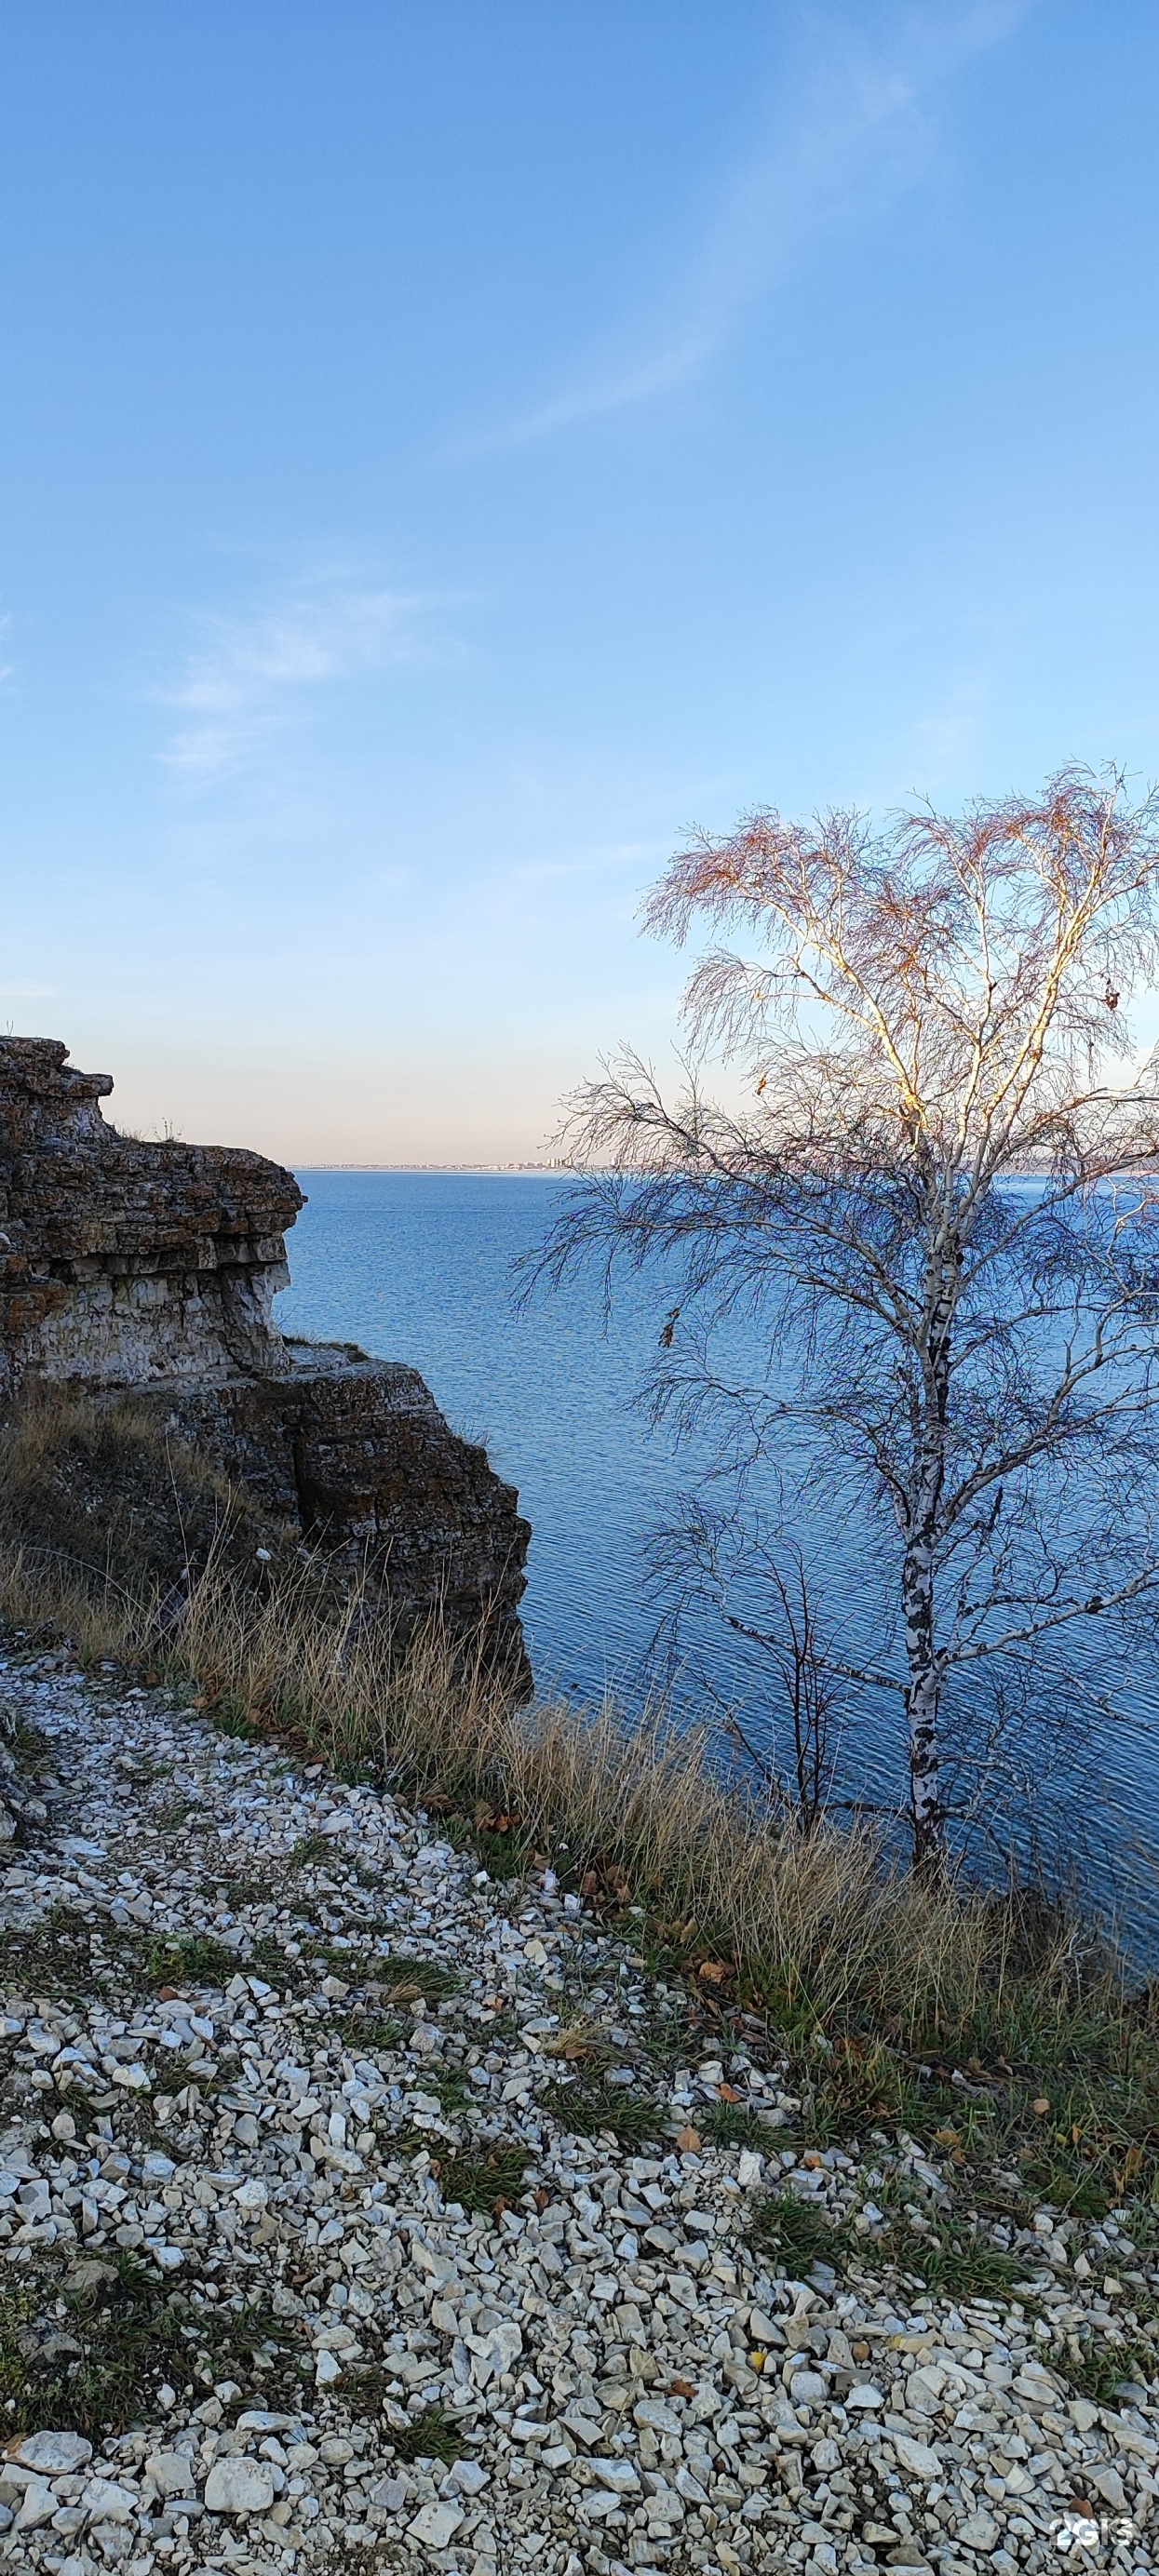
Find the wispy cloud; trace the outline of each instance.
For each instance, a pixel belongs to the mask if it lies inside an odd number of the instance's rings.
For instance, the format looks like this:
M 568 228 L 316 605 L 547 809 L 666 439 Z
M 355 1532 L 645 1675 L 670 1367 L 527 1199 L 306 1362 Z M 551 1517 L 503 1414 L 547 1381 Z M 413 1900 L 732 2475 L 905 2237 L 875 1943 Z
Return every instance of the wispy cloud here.
M 192 781 L 207 780 L 250 764 L 272 736 L 300 716 L 307 695 L 369 669 L 426 658 L 419 628 L 425 602 L 394 591 L 328 579 L 304 586 L 245 615 L 204 619 L 178 682 L 158 693 L 179 719 L 162 756 L 168 767 Z
M 1007 38 L 1038 2 L 1030 0 L 939 0 L 935 7 L 899 8 L 875 37 L 866 33 L 864 16 L 803 12 L 798 70 L 770 113 L 759 146 L 725 183 L 697 256 L 672 298 L 669 317 L 638 338 L 634 350 L 589 360 L 572 381 L 522 415 L 457 445 L 455 454 L 495 452 L 532 443 L 575 425 L 646 402 L 691 381 L 728 341 L 740 322 L 816 239 L 863 220 L 929 173 L 939 153 L 933 110 L 937 95 L 957 72 Z
M 45 983 L 26 980 L 6 982 L 0 982 L 0 1000 L 25 1000 L 55 998 L 61 988 Z

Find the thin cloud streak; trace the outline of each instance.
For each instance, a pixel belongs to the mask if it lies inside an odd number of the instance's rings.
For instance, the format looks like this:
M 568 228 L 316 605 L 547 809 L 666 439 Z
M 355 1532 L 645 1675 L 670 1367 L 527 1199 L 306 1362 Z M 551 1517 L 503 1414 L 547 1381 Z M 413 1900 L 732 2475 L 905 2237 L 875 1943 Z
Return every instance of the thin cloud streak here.
M 938 152 L 929 112 L 932 97 L 954 74 L 1007 39 L 1039 0 L 975 0 L 975 5 L 906 11 L 892 40 L 873 46 L 855 24 L 810 14 L 810 43 L 789 119 L 779 107 L 776 134 L 733 175 L 684 291 L 683 317 L 634 358 L 600 367 L 522 417 L 443 451 L 460 459 L 529 445 L 570 427 L 633 407 L 687 384 L 725 345 L 741 321 L 814 240 L 881 207 L 927 174 Z
M 158 694 L 184 718 L 161 756 L 167 768 L 192 781 L 206 781 L 246 766 L 270 738 L 299 712 L 304 694 L 363 671 L 428 658 L 416 632 L 425 601 L 388 590 L 326 584 L 305 591 L 247 618 L 214 618 L 205 622 L 203 641 L 188 658 L 181 681 Z

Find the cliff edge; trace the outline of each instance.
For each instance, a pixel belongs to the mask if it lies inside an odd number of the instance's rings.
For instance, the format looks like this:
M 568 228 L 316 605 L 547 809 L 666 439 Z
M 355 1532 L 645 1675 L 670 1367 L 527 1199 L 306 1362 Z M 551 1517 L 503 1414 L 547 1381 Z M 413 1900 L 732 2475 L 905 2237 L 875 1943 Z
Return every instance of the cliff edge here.
M 287 1341 L 272 1320 L 272 1297 L 290 1279 L 283 1238 L 305 1201 L 291 1173 L 253 1151 L 123 1137 L 102 1116 L 112 1077 L 79 1072 L 58 1040 L 0 1038 L 0 1407 L 11 1411 L 22 1390 L 57 1383 L 100 1401 L 130 1393 L 306 1542 L 366 1569 L 403 1632 L 437 1610 L 456 1631 L 484 1630 L 491 1650 L 526 1672 L 518 1614 L 530 1526 L 518 1515 L 516 1490 L 494 1475 L 483 1448 L 455 1436 L 416 1370 L 342 1346 Z

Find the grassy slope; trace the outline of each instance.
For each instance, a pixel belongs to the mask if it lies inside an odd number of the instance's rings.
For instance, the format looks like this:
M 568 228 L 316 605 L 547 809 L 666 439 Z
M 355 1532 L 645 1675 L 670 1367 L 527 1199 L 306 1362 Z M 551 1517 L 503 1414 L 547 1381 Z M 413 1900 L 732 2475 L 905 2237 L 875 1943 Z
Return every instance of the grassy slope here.
M 1129 2203 L 1136 2236 L 1159 2207 L 1159 1986 L 1140 1987 L 1107 1945 L 1039 1897 L 924 1886 L 891 1867 L 870 1833 L 830 1830 L 808 1841 L 787 1833 L 722 1772 L 714 1743 L 652 1721 L 628 1728 L 616 1712 L 555 1705 L 514 1712 L 490 1680 L 431 1635 L 399 1663 L 386 1628 L 358 1601 L 342 1603 L 284 1557 L 264 1591 L 253 1586 L 253 1533 L 234 1500 L 193 1461 L 164 1462 L 198 1524 L 200 1565 L 184 1608 L 160 1630 L 155 1611 L 167 1567 L 146 1556 L 133 1581 L 134 1517 L 156 1434 L 125 1405 L 119 1424 L 57 1405 L 0 1444 L 0 1612 L 29 1636 L 66 1633 L 84 1660 L 110 1655 L 183 1685 L 227 1732 L 275 1736 L 347 1776 L 374 1776 L 427 1806 L 451 1838 L 472 1843 L 495 1876 L 546 1862 L 665 1971 L 683 1973 L 688 2022 L 707 2046 L 760 2038 L 788 2057 L 811 2143 L 901 2128 L 958 2168 L 958 2205 L 1016 2221 L 1042 2202 L 1086 2216 Z M 118 1528 L 115 1564 L 75 1545 L 78 1492 L 111 1454 L 131 1498 Z M 931 2247 L 908 2235 L 901 2210 L 884 2240 L 887 2257 L 947 2281 L 967 2263 L 983 2289 L 986 2263 L 961 2240 Z M 596 2072 L 587 2089 L 592 2119 L 608 2115 Z

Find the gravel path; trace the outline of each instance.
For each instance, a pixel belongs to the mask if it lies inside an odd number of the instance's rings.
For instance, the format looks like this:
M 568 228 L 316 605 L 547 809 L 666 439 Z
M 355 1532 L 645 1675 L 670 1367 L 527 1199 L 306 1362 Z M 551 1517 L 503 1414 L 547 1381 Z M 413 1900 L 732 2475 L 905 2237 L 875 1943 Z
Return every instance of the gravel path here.
M 1159 2407 L 1141 2384 L 1107 2410 L 1075 2396 L 1053 2366 L 1081 2319 L 1126 2336 L 1159 2282 L 1120 2227 L 1078 2229 L 1047 2209 L 1024 2234 L 1026 2293 L 954 2305 L 855 2264 L 793 2280 L 758 2212 L 770 2189 L 842 2212 L 868 2246 L 890 2195 L 932 2226 L 954 2183 L 905 2139 L 810 2153 L 783 2070 L 752 2048 L 713 2060 L 689 2045 L 686 2003 L 546 1880 L 504 1889 L 439 1838 L 438 1823 L 224 1737 L 161 1691 L 103 1695 L 55 1659 L 0 1667 L 0 1697 L 20 1723 L 45 1815 L 0 1857 L 0 2035 L 0 2565 L 67 2576 L 216 2567 L 248 2576 L 369 2565 L 491 2576 L 510 2571 L 739 2570 L 1036 2570 L 1076 2564 L 1151 2569 L 1159 2520 Z M 596 2073 L 606 2102 L 664 2097 L 655 2138 L 575 2134 L 565 2116 Z M 127 2371 L 120 2437 L 64 2429 L 95 2373 Z M 703 2143 L 697 2125 L 726 2099 L 760 2115 L 760 2147 Z

